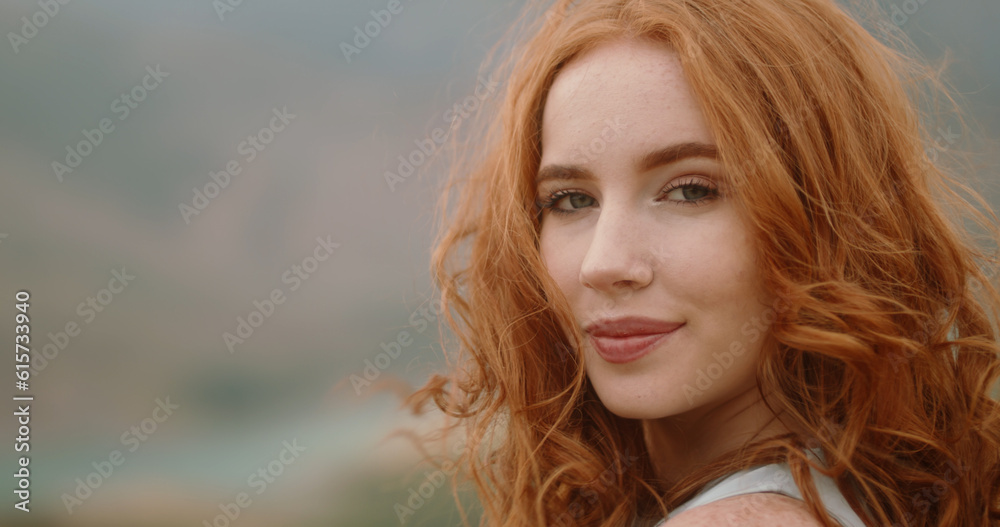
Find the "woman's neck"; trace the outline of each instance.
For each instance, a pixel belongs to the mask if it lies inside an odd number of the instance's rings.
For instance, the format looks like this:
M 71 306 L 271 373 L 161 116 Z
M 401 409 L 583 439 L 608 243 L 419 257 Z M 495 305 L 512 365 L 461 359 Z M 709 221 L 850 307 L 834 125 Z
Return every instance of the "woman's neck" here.
M 644 439 L 657 476 L 669 484 L 675 483 L 722 455 L 752 441 L 784 434 L 789 432 L 764 403 L 755 386 L 720 404 L 696 409 L 681 415 L 643 421 Z

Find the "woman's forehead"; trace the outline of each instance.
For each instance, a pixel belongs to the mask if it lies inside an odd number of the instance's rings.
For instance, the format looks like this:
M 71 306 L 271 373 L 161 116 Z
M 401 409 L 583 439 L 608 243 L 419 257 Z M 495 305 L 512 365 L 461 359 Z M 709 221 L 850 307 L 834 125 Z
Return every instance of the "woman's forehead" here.
M 556 75 L 550 90 L 549 101 L 553 92 L 586 93 L 591 90 L 624 89 L 654 91 L 665 85 L 674 85 L 685 75 L 677 53 L 668 45 L 645 39 L 629 39 L 621 38 L 602 43 L 572 58 Z
M 659 149 L 674 144 L 695 142 L 712 144 L 714 140 L 700 106 L 688 82 L 676 53 L 664 45 L 649 41 L 621 40 L 603 44 L 574 59 L 555 79 L 546 100 L 542 120 L 543 157 L 564 157 L 566 153 L 597 141 L 605 143 L 607 156 L 622 154 L 634 157 L 637 150 Z M 549 160 L 562 163 L 567 160 Z

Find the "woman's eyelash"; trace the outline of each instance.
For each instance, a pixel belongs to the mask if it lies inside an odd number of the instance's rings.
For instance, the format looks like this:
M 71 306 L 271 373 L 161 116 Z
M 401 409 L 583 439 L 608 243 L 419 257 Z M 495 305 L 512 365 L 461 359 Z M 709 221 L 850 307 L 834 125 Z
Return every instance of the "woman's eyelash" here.
M 700 191 L 705 191 L 706 195 L 700 198 L 689 200 L 673 200 L 679 205 L 689 206 L 694 204 L 694 206 L 703 204 L 708 201 L 720 197 L 719 189 L 714 185 L 705 183 L 700 179 L 688 179 L 678 181 L 673 183 L 662 191 L 660 195 L 666 195 L 675 190 L 680 189 L 696 189 Z
M 560 190 L 551 193 L 544 198 L 536 202 L 536 208 L 540 214 L 544 210 L 549 210 L 554 213 L 559 214 L 568 214 L 574 212 L 555 208 L 555 205 L 564 198 L 569 196 L 580 195 L 587 196 L 584 193 L 572 190 Z
M 705 192 L 706 196 L 695 199 L 667 200 L 683 206 L 696 206 L 719 197 L 719 191 L 715 186 L 701 183 L 700 180 L 683 180 L 671 184 L 660 192 L 660 196 L 664 196 L 678 189 L 691 189 Z M 556 205 L 565 198 L 578 195 L 589 197 L 585 192 L 572 189 L 563 189 L 551 193 L 546 197 L 536 201 L 535 206 L 538 213 L 549 211 L 556 214 L 572 214 L 581 209 L 568 210 L 557 208 Z

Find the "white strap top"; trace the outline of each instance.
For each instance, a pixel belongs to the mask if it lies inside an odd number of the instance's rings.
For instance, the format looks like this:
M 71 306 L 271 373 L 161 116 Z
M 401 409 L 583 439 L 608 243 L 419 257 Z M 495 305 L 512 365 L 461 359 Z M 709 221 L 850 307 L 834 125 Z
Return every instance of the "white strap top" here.
M 715 480 L 694 497 L 670 512 L 667 518 L 662 519 L 655 527 L 661 527 L 667 520 L 689 509 L 734 496 L 756 493 L 769 492 L 779 493 L 802 501 L 803 497 L 795 483 L 787 463 L 768 465 L 742 470 Z M 850 506 L 836 485 L 833 479 L 811 468 L 812 479 L 828 514 L 843 527 L 867 527 Z

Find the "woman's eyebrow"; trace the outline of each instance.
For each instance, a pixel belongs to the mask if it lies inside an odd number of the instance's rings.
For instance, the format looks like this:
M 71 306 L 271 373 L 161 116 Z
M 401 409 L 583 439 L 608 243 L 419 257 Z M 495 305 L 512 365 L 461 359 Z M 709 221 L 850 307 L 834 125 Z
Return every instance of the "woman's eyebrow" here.
M 641 173 L 657 167 L 673 163 L 684 159 L 698 157 L 714 159 L 719 159 L 718 148 L 713 144 L 698 142 L 686 142 L 672 145 L 646 153 L 639 158 L 635 164 Z M 578 165 L 565 165 L 551 164 L 540 168 L 535 179 L 535 186 L 549 180 L 583 180 L 587 181 L 595 179 L 593 173 L 587 169 Z
M 535 185 L 537 186 L 548 180 L 591 180 L 595 179 L 593 173 L 586 169 L 577 165 L 557 165 L 556 164 L 543 166 L 538 172 L 535 179 Z
M 701 157 L 715 159 L 719 159 L 718 148 L 713 144 L 698 142 L 685 142 L 676 144 L 650 152 L 639 158 L 636 164 L 640 172 L 644 172 L 654 168 L 676 162 L 680 160 L 695 157 Z

